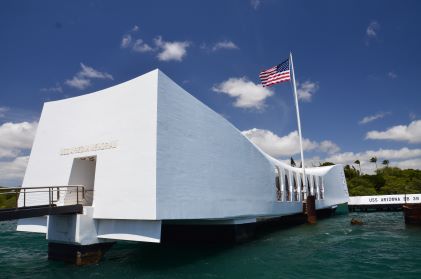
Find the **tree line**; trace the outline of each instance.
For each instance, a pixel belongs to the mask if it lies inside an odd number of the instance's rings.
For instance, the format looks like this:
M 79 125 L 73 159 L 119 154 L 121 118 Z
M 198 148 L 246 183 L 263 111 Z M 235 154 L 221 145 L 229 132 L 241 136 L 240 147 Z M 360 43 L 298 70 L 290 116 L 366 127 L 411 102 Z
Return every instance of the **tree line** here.
M 383 168 L 378 168 L 377 163 L 377 157 L 372 157 L 369 162 L 376 164 L 376 168 L 375 173 L 371 175 L 362 173 L 360 161 L 356 160 L 354 163 L 358 165 L 360 169 L 356 169 L 353 165 L 344 165 L 344 171 L 350 196 L 386 195 L 395 194 L 417 194 L 421 193 L 421 170 L 409 169 L 401 169 L 397 167 L 389 167 L 389 160 L 383 160 L 382 164 Z M 333 165 L 331 162 L 325 162 L 320 166 Z

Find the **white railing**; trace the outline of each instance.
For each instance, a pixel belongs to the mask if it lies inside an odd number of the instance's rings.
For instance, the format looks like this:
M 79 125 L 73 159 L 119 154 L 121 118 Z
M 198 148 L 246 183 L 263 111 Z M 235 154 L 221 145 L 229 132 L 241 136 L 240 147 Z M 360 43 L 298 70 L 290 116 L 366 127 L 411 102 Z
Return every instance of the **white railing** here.
M 275 166 L 276 179 L 275 183 L 276 189 L 276 201 L 304 201 L 310 193 L 311 195 L 315 195 L 317 200 L 324 199 L 324 185 L 323 176 L 310 174 L 306 174 L 306 182 L 307 188 L 304 187 L 303 174 L 300 168 L 296 170 L 291 167 L 290 169 L 284 168 L 280 166 Z
M 83 185 L 67 185 L 63 186 L 54 186 L 30 187 L 4 188 L 0 190 L 0 195 L 15 196 L 16 202 L 15 208 L 21 207 L 40 206 L 48 205 L 53 206 L 67 205 L 80 204 L 84 204 L 86 200 L 85 197 L 88 194 Z

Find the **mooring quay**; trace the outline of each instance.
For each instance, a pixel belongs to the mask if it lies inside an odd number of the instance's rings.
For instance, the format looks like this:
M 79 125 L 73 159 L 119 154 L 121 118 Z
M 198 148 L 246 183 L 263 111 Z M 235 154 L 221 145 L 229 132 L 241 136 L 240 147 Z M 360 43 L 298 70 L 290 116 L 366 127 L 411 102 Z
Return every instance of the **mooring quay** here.
M 350 211 L 369 211 L 373 210 L 382 211 L 393 211 L 402 210 L 402 206 L 406 204 L 414 204 L 421 203 L 421 194 L 401 194 L 399 195 L 388 195 L 366 196 L 355 196 L 349 198 L 348 207 Z

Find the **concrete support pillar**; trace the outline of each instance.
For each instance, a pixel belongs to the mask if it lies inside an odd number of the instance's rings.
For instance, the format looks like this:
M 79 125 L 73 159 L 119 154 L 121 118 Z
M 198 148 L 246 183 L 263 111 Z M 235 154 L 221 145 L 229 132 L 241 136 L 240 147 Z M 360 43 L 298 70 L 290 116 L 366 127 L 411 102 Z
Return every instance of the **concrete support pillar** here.
M 306 208 L 307 222 L 310 224 L 315 224 L 317 221 L 316 209 L 315 202 L 315 196 L 313 195 L 308 195 L 306 201 Z
M 48 260 L 57 260 L 75 264 L 79 266 L 81 265 L 94 264 L 99 262 L 107 250 L 111 248 L 114 242 L 109 242 L 97 243 L 89 245 L 85 245 L 65 243 L 48 242 Z
M 47 232 L 48 248 L 48 259 L 69 262 L 78 265 L 83 265 L 96 263 L 101 259 L 104 253 L 115 243 L 107 240 L 98 239 L 96 222 L 93 218 L 93 207 L 84 207 L 84 211 L 83 214 L 60 215 L 50 215 L 48 218 L 48 228 Z

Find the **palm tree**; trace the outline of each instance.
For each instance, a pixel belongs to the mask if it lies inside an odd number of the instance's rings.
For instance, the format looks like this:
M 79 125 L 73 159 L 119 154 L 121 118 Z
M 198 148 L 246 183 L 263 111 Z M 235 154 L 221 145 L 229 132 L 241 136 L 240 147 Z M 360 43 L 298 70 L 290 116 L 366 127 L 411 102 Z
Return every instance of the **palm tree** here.
M 359 165 L 360 175 L 362 173 L 361 170 L 361 164 L 359 160 L 358 159 L 354 161 L 354 163 Z
M 370 160 L 371 163 L 375 163 L 376 167 L 376 171 L 377 169 L 377 157 L 372 157 Z
M 290 161 L 290 163 L 293 168 L 294 166 L 295 168 L 296 164 L 293 158 L 291 156 Z
M 389 167 L 389 160 L 383 160 L 382 164 L 386 166 L 387 167 Z

